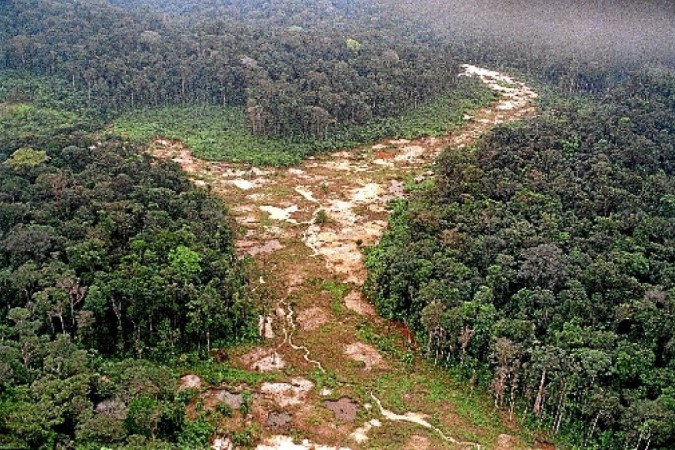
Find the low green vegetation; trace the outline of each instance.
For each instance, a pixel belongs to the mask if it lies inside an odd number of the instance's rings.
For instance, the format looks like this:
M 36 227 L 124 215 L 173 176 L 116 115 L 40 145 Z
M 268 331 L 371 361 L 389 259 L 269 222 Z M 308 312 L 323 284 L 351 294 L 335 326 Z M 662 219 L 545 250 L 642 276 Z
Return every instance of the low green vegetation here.
M 308 135 L 301 135 L 291 138 L 254 134 L 242 108 L 210 105 L 181 105 L 152 109 L 136 110 L 123 115 L 114 120 L 113 133 L 139 144 L 146 144 L 156 137 L 162 137 L 181 140 L 194 151 L 195 156 L 209 160 L 224 160 L 232 162 L 244 162 L 259 165 L 287 165 L 296 164 L 308 156 L 322 152 L 372 143 L 385 138 L 414 138 L 422 136 L 442 136 L 460 124 L 464 114 L 487 104 L 494 99 L 494 94 L 474 80 L 464 79 L 453 94 L 441 97 L 417 108 L 412 108 L 400 116 L 374 120 L 364 125 L 351 125 L 329 131 L 324 138 L 318 139 Z

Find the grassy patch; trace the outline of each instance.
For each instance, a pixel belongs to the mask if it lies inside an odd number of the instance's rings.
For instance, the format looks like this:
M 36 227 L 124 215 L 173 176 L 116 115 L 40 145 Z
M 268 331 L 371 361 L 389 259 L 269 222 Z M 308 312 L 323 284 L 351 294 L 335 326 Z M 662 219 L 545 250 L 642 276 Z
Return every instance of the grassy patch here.
M 211 360 L 195 360 L 197 361 L 183 362 L 179 363 L 176 368 L 179 372 L 196 374 L 203 380 L 210 385 L 216 385 L 222 383 L 227 383 L 236 384 L 245 383 L 251 385 L 257 385 L 266 381 L 276 381 L 280 376 L 280 374 L 255 372 L 235 368 L 226 363 L 217 363 Z
M 341 301 L 348 294 L 351 289 L 350 285 L 346 283 L 339 282 L 331 280 L 327 280 L 322 285 L 322 289 L 328 292 L 335 301 Z
M 381 118 L 364 125 L 342 127 L 334 130 L 324 139 L 315 139 L 309 136 L 289 138 L 260 136 L 252 134 L 242 108 L 207 105 L 181 105 L 150 109 L 137 110 L 123 115 L 114 120 L 113 134 L 119 134 L 139 143 L 146 143 L 158 136 L 182 140 L 194 151 L 196 156 L 204 159 L 281 166 L 295 164 L 312 154 L 343 148 L 350 148 L 375 142 L 384 138 L 414 138 L 422 136 L 438 136 L 446 134 L 462 122 L 462 116 L 479 106 L 486 105 L 495 98 L 493 93 L 475 80 L 463 79 L 452 95 L 442 97 L 419 107 L 410 110 L 399 117 Z

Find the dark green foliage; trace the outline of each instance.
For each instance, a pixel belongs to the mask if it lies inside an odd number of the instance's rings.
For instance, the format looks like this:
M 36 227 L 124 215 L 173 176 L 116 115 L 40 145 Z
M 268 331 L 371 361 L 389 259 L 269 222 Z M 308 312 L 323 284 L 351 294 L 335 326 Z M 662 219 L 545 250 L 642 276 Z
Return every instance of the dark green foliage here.
M 237 121 L 246 118 L 247 129 L 255 134 L 295 140 L 325 139 L 329 133 L 340 132 L 347 126 L 395 116 L 452 91 L 457 81 L 458 68 L 452 52 L 442 44 L 421 33 L 414 33 L 412 24 L 388 14 L 386 9 L 366 1 L 336 3 L 328 12 L 323 2 L 282 3 L 217 2 L 206 5 L 149 3 L 153 8 L 143 8 L 136 2 L 92 2 L 81 0 L 58 2 L 32 0 L 19 2 L 4 2 L 5 14 L 0 15 L 0 27 L 7 38 L 0 40 L 0 68 L 62 78 L 59 88 L 67 85 L 84 97 L 81 104 L 111 116 L 119 112 L 180 104 L 237 106 Z M 295 9 L 302 11 L 298 15 L 288 12 Z
M 28 307 L 41 326 L 40 331 L 62 332 L 81 339 L 104 353 L 131 352 L 139 356 L 156 351 L 166 355 L 184 350 L 193 342 L 209 345 L 214 341 L 230 342 L 244 338 L 248 315 L 243 303 L 245 282 L 240 265 L 233 253 L 232 235 L 224 205 L 191 186 L 176 168 L 138 153 L 135 149 L 113 142 L 106 142 L 88 149 L 70 146 L 28 167 L 5 163 L 1 169 L 4 226 L 0 233 L 0 259 L 7 284 L 3 312 L 15 307 Z M 21 190 L 9 189 L 13 185 L 23 186 Z
M 390 221 L 391 230 L 367 256 L 369 293 L 382 315 L 407 322 L 425 343 L 430 356 L 440 364 L 457 364 L 468 373 L 489 367 L 492 373 L 490 385 L 497 404 L 511 405 L 517 397 L 524 408 L 556 432 L 569 432 L 578 445 L 589 446 L 595 441 L 602 448 L 636 447 L 650 442 L 651 448 L 667 449 L 675 446 L 675 412 L 669 399 L 675 379 L 675 222 L 669 202 L 675 193 L 675 102 L 675 79 L 671 73 L 653 72 L 636 74 L 600 100 L 562 101 L 522 126 L 496 129 L 471 153 L 448 149 L 438 162 L 438 180 L 434 187 L 398 204 Z
M 4 143 L 26 138 L 28 144 L 45 143 L 45 149 L 3 147 L 0 177 L 0 446 L 14 448 L 46 448 L 79 446 L 99 448 L 103 445 L 157 448 L 174 442 L 192 449 L 205 445 L 214 429 L 206 420 L 186 422 L 184 396 L 176 394 L 177 374 L 159 364 L 163 361 L 174 363 L 176 357 L 186 351 L 204 354 L 213 345 L 226 345 L 253 337 L 255 308 L 248 299 L 246 270 L 234 254 L 232 230 L 224 204 L 192 186 L 176 165 L 154 159 L 130 145 L 114 140 L 95 141 L 84 134 L 78 138 L 62 134 L 49 138 L 49 133 L 24 137 L 22 128 L 9 124 Z
M 42 148 L 65 146 L 71 135 L 80 135 L 83 131 L 92 130 L 98 123 L 98 111 L 86 106 L 86 98 L 65 83 L 53 78 L 39 77 L 24 72 L 0 71 L 0 151 L 7 149 L 11 151 L 23 146 L 34 146 Z

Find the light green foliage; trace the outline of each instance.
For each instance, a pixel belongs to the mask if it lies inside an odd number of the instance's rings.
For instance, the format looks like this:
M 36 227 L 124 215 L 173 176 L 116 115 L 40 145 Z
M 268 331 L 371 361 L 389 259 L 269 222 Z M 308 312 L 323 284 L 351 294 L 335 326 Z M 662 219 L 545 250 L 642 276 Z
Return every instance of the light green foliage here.
M 97 110 L 85 106 L 86 101 L 79 93 L 67 88 L 67 84 L 57 78 L 38 77 L 30 74 L 10 71 L 0 71 L 0 150 L 35 146 L 45 148 L 60 140 L 64 135 L 92 129 L 98 115 Z
M 213 434 L 216 428 L 201 414 L 197 419 L 189 421 L 188 420 L 178 436 L 178 443 L 181 448 L 191 449 L 204 448 L 208 447 L 210 438 Z
M 342 301 L 351 289 L 350 285 L 346 283 L 338 282 L 333 280 L 329 280 L 322 283 L 321 287 L 330 294 L 333 299 L 337 301 Z
M 249 128 L 243 109 L 234 107 L 205 106 L 175 106 L 156 109 L 139 110 L 128 113 L 114 120 L 114 131 L 136 142 L 146 143 L 158 136 L 182 140 L 194 151 L 196 156 L 209 160 L 225 160 L 233 162 L 248 162 L 271 165 L 290 165 L 303 156 L 307 149 L 288 140 L 254 135 Z
M 352 38 L 348 38 L 345 42 L 346 45 L 349 50 L 354 53 L 358 53 L 361 49 L 362 48 L 362 44 L 358 41 Z
M 201 258 L 198 253 L 185 246 L 179 246 L 169 252 L 169 262 L 172 268 L 173 268 L 180 279 L 187 281 L 191 279 L 201 271 L 201 265 L 200 267 Z
M 232 443 L 237 446 L 249 447 L 253 445 L 261 432 L 258 429 L 255 425 L 248 425 L 245 429 L 240 431 L 236 431 L 232 433 Z
M 4 163 L 5 164 L 15 169 L 20 170 L 32 169 L 46 162 L 49 158 L 45 151 L 37 150 L 30 148 L 23 147 L 15 151 Z

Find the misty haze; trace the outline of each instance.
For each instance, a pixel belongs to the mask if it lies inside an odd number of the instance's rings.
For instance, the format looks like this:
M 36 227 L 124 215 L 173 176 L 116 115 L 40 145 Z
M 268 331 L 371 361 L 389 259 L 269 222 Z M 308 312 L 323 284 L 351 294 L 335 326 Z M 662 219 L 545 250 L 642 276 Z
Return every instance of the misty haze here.
M 675 3 L 663 0 L 464 0 L 0 0 L 0 449 L 213 449 L 217 450 L 520 449 L 668 450 L 675 448 Z

